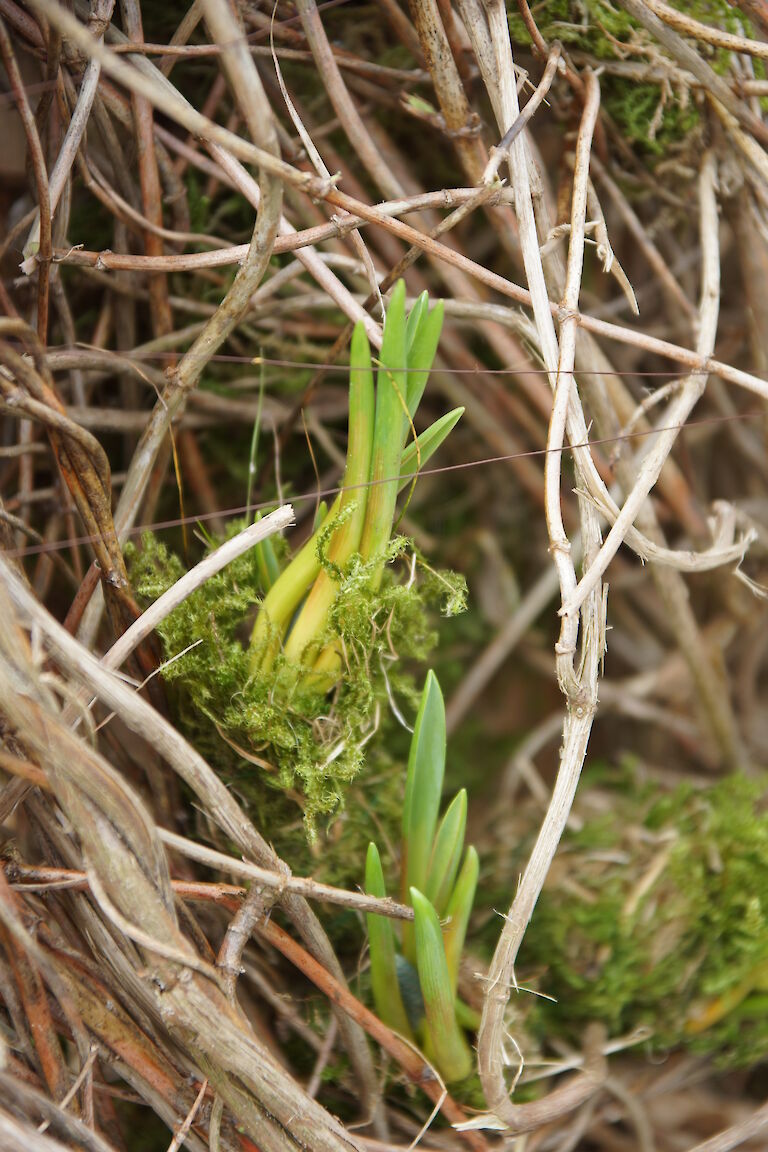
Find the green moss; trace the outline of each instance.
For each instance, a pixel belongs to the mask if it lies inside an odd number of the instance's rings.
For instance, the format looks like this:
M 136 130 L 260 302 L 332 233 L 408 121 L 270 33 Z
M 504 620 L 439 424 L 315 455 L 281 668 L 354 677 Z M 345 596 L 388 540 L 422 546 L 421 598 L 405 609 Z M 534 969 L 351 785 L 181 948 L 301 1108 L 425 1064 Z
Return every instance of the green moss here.
M 370 589 L 369 568 L 355 555 L 343 570 L 339 593 L 322 639 L 340 639 L 345 653 L 344 676 L 330 695 L 307 688 L 310 681 L 279 655 L 268 674 L 254 674 L 247 642 L 249 624 L 262 597 L 255 552 L 242 556 L 189 597 L 158 629 L 168 661 L 163 674 L 180 727 L 240 796 L 276 847 L 286 850 L 293 866 L 311 863 L 311 842 L 322 832 L 324 876 L 357 878 L 367 842 L 397 822 L 402 784 L 402 774 L 389 771 L 390 762 L 380 740 L 374 757 L 371 738 L 391 724 L 392 701 L 407 712 L 414 712 L 418 696 L 408 669 L 411 662 L 424 660 L 435 645 L 434 609 L 457 610 L 463 597 L 463 578 L 424 567 L 409 542 L 400 536 L 390 543 L 384 579 L 380 590 Z M 140 549 L 127 550 L 131 577 L 142 601 L 152 601 L 178 579 L 184 567 L 155 537 L 146 535 Z M 354 804 L 345 804 L 354 781 Z M 232 535 L 244 526 L 240 522 L 231 526 Z M 364 762 L 369 763 L 365 779 L 360 777 Z M 310 842 L 302 835 L 302 819 Z M 339 843 L 338 859 L 331 851 Z
M 768 985 L 768 818 L 764 805 L 768 781 L 733 776 L 704 791 L 682 788 L 660 800 L 648 801 L 647 788 L 618 794 L 608 813 L 586 824 L 563 842 L 561 862 L 540 901 L 521 953 L 521 964 L 542 971 L 541 986 L 557 1003 L 537 1002 L 528 1024 L 542 1035 L 565 1034 L 574 1039 L 588 1020 L 601 1019 L 615 1035 L 642 1025 L 650 1028 L 656 1048 L 684 1045 L 713 1056 L 724 1065 L 746 1065 L 768 1056 L 768 1017 L 765 1012 L 765 991 Z
M 604 0 L 579 0 L 578 5 L 566 0 L 545 0 L 531 9 L 542 36 L 548 42 L 559 40 L 566 47 L 586 53 L 598 61 L 631 61 L 657 64 L 665 50 L 619 6 Z M 608 72 L 601 76 L 602 103 L 621 135 L 650 157 L 666 155 L 686 143 L 701 121 L 699 110 L 689 91 L 675 88 L 663 92 L 660 84 L 626 79 Z M 739 35 L 750 35 L 750 23 L 726 0 L 673 0 L 675 7 L 696 20 Z M 717 74 L 725 74 L 730 67 L 731 53 L 694 40 L 688 40 Z M 510 30 L 513 42 L 527 47 L 532 41 L 513 1 L 508 6 Z M 656 117 L 659 121 L 651 132 Z

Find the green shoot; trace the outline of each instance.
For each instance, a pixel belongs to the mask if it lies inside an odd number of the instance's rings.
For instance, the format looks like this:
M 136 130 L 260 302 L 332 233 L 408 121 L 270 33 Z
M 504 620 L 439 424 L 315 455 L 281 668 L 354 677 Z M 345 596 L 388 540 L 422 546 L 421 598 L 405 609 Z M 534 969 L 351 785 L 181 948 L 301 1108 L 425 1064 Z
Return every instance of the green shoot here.
M 461 789 L 437 825 L 444 771 L 446 744 L 444 703 L 438 682 L 431 670 L 427 675 L 411 743 L 403 809 L 403 846 L 401 864 L 401 897 L 414 908 L 414 921 L 401 923 L 400 954 L 396 951 L 395 927 L 375 914 L 368 917 L 373 992 L 377 1010 L 385 1022 L 405 1016 L 416 1031 L 421 1008 L 406 1011 L 404 992 L 417 972 L 419 997 L 408 997 L 423 1006 L 424 1019 L 420 1031 L 424 1050 L 448 1083 L 466 1077 L 471 1070 L 472 1056 L 461 1029 L 478 1027 L 477 1014 L 457 997 L 459 966 L 478 877 L 478 858 L 474 848 L 468 848 L 459 871 L 467 819 L 467 795 Z M 366 865 L 366 891 L 380 896 L 385 892 L 378 851 L 371 844 Z M 448 922 L 442 929 L 439 918 L 445 913 Z M 421 887 L 412 881 L 419 876 Z
M 403 851 L 404 867 L 403 896 L 412 886 L 426 889 L 428 867 L 437 823 L 445 766 L 446 744 L 445 709 L 441 690 L 435 674 L 431 670 L 427 675 L 410 747 L 403 814 Z
M 463 788 L 456 796 L 442 818 L 434 844 L 428 872 L 425 894 L 434 906 L 439 916 L 445 915 L 461 861 L 466 826 L 467 808 L 467 792 Z
M 479 872 L 479 860 L 475 848 L 471 846 L 467 849 L 464 861 L 455 886 L 446 908 L 448 923 L 444 933 L 445 950 L 452 988 L 455 994 L 458 983 L 459 969 L 467 928 L 476 890 Z
M 374 388 L 371 352 L 363 324 L 356 325 L 350 349 L 350 389 L 348 450 L 341 494 L 326 515 L 319 514 L 311 538 L 279 575 L 268 554 L 257 558 L 266 594 L 251 635 L 251 663 L 254 674 L 269 675 L 281 650 L 287 667 L 296 671 L 285 683 L 302 683 L 313 692 L 325 693 L 342 676 L 342 645 L 328 632 L 332 611 L 352 562 L 364 564 L 366 585 L 375 592 L 380 589 L 388 543 L 392 534 L 397 496 L 443 442 L 461 416 L 463 408 L 444 415 L 417 437 L 413 429 L 413 418 L 421 398 L 437 348 L 444 313 L 440 304 L 430 311 L 426 294 L 420 296 L 406 319 L 404 281 L 399 281 L 393 290 L 386 317 L 376 383 Z M 417 881 L 423 885 L 427 877 L 421 873 Z M 404 449 L 410 430 L 414 438 Z
M 318 502 L 313 521 L 313 535 L 319 531 L 325 522 L 328 512 L 328 506 L 326 500 L 321 500 Z
M 411 310 L 406 323 L 406 349 L 410 365 L 410 352 L 423 315 L 428 306 L 428 293 L 424 290 L 417 299 Z
M 412 481 L 418 470 L 422 468 L 441 445 L 458 422 L 465 410 L 462 406 L 453 410 L 437 420 L 404 449 L 401 460 L 398 492 Z
M 256 545 L 254 550 L 261 583 L 265 591 L 269 591 L 280 575 L 280 567 L 272 540 L 267 538 Z M 258 522 L 262 517 L 262 512 L 257 512 L 253 521 Z
M 253 427 L 250 447 L 246 501 L 247 514 L 250 515 L 252 501 L 253 485 L 256 475 L 257 468 L 258 448 L 262 416 L 265 374 L 265 369 L 262 361 L 259 376 L 259 387 L 257 411 Z
M 429 314 L 424 311 L 421 322 L 414 334 L 413 344 L 408 347 L 408 360 L 407 401 L 409 416 L 413 417 L 421 400 L 436 353 L 443 321 L 443 304 L 441 300 Z
M 413 1035 L 400 992 L 397 968 L 394 931 L 390 919 L 370 913 L 367 917 L 371 964 L 371 979 L 374 1002 L 379 1016 L 384 1023 L 408 1039 L 412 1039 Z M 365 874 L 365 890 L 368 894 L 382 898 L 387 896 L 379 854 L 375 844 L 371 843 L 368 849 Z
M 429 900 L 415 888 L 411 888 L 410 895 L 415 917 L 414 924 L 415 930 L 417 965 L 426 1014 L 427 1050 L 448 1083 L 467 1077 L 472 1069 L 471 1052 L 456 1019 L 454 996 L 443 944 L 443 939 L 438 916 Z
M 285 630 L 291 618 L 319 573 L 321 565 L 316 545 L 316 538 L 314 534 L 291 561 L 265 597 L 251 636 L 251 648 L 254 659 L 254 671 L 265 671 L 271 666 L 280 647 Z M 340 497 L 336 499 L 326 519 L 338 514 L 340 506 Z
M 334 574 L 325 569 L 319 573 L 285 646 L 286 658 L 295 662 L 310 663 L 309 653 L 313 643 L 322 632 L 338 588 L 336 574 L 359 548 L 365 522 L 368 493 L 365 486 L 370 473 L 374 431 L 374 389 L 369 347 L 363 324 L 357 323 L 351 343 L 350 366 L 349 444 L 339 513 L 352 511 L 334 534 L 327 557 L 334 570 Z
M 370 581 L 375 588 L 380 583 L 384 560 L 384 552 L 392 531 L 402 450 L 402 430 L 407 400 L 407 380 L 405 304 L 405 283 L 399 280 L 391 296 L 384 332 L 376 390 L 375 435 L 370 477 L 371 487 L 368 499 L 368 511 L 360 548 L 363 558 L 377 562 Z
M 309 837 L 315 834 L 317 816 L 335 811 L 363 764 L 366 735 L 372 731 L 376 708 L 411 681 L 406 668 L 387 669 L 392 652 L 407 660 L 424 660 L 435 639 L 426 605 L 434 602 L 448 616 L 463 599 L 463 579 L 449 572 L 438 577 L 420 556 L 417 579 L 401 580 L 402 571 L 384 567 L 404 554 L 409 542 L 394 533 L 397 495 L 414 484 L 419 471 L 443 443 L 464 411 L 456 408 L 416 435 L 413 420 L 436 347 L 443 313 L 422 294 L 406 317 L 404 284 L 394 288 L 384 324 L 377 374 L 363 325 L 354 330 L 350 351 L 348 448 L 341 490 L 329 509 L 319 503 L 310 538 L 289 558 L 280 542 L 268 541 L 249 555 L 229 584 L 205 586 L 163 628 L 174 640 L 173 654 L 197 640 L 193 653 L 174 663 L 168 676 L 175 678 L 190 704 L 186 723 L 204 739 L 226 744 L 226 768 L 241 791 L 247 787 L 264 809 L 273 805 L 262 797 L 262 774 L 244 771 L 240 749 L 250 749 L 274 786 L 300 801 Z M 146 586 L 154 595 L 165 589 L 170 569 L 157 548 L 144 566 Z M 256 608 L 249 647 L 241 646 L 242 619 Z M 414 883 L 424 891 L 431 842 Z M 258 445 L 258 423 L 254 430 L 251 462 L 255 467 Z M 412 965 L 411 983 L 419 983 Z

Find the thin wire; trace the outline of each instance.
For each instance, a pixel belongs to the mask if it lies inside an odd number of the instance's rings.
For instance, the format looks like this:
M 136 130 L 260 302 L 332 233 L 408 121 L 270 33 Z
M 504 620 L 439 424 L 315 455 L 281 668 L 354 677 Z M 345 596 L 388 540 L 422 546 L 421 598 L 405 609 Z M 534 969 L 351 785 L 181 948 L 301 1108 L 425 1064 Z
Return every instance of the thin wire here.
M 215 354 L 205 357 L 206 362 L 230 363 L 272 367 L 319 370 L 324 369 L 329 372 L 348 372 L 349 365 L 273 358 L 258 356 L 251 357 L 232 354 Z M 85 344 L 71 345 L 48 345 L 46 353 L 57 353 L 89 351 L 113 355 L 121 360 L 157 360 L 172 359 L 178 356 L 178 351 L 155 352 L 138 350 L 131 353 L 117 353 Z M 479 365 L 473 368 L 438 367 L 433 372 L 455 375 L 548 375 L 547 368 L 538 369 L 512 365 L 504 368 L 489 368 Z M 648 377 L 683 377 L 691 374 L 691 369 L 671 370 L 631 370 L 625 371 L 613 369 L 583 371 L 576 369 L 569 374 L 577 376 Z M 419 369 L 404 367 L 390 370 L 404 373 L 421 371 Z
M 550 450 L 545 447 L 425 469 L 419 471 L 343 487 L 337 486 L 291 496 L 289 501 L 294 504 L 334 497 L 343 491 L 354 491 L 388 483 L 393 479 L 413 480 L 423 476 L 443 474 L 528 458 L 545 457 Z M 564 447 L 562 451 L 572 451 L 633 440 L 673 430 L 683 432 L 694 427 L 722 424 L 742 420 L 764 420 L 764 412 L 756 411 L 703 418 L 688 421 L 682 425 L 662 426 L 612 437 L 607 437 Z M 135 536 L 147 531 L 160 531 L 180 527 L 190 523 L 201 523 L 217 517 L 223 519 L 265 510 L 276 506 L 276 499 L 259 503 L 134 526 L 127 535 Z M 99 538 L 93 534 L 59 541 L 50 541 L 23 549 L 7 550 L 4 555 L 18 559 L 91 543 Z

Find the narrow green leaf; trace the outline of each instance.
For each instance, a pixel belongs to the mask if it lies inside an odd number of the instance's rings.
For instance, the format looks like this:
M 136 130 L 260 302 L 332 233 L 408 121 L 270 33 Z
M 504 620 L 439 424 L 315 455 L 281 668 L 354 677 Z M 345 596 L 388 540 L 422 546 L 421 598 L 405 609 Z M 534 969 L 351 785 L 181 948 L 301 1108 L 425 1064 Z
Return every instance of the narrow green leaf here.
M 481 1022 L 481 1013 L 463 1001 L 460 997 L 455 997 L 455 1010 L 457 1022 L 462 1028 L 468 1031 L 475 1032 L 479 1030 Z
M 408 349 L 408 385 L 407 398 L 409 414 L 413 417 L 421 400 L 436 353 L 442 328 L 444 309 L 443 301 L 438 301 L 430 313 L 424 315 L 416 333 L 413 345 Z
M 384 326 L 379 371 L 377 377 L 374 440 L 370 477 L 371 483 L 360 550 L 365 559 L 382 558 L 371 578 L 372 587 L 378 587 L 383 570 L 383 556 L 391 534 L 397 495 L 403 439 L 402 429 L 407 396 L 405 300 L 405 283 L 401 280 L 396 284 L 391 297 Z
M 400 991 L 394 933 L 391 920 L 386 917 L 375 914 L 367 914 L 372 990 L 377 1013 L 383 1022 L 408 1039 L 413 1040 L 413 1034 Z M 382 898 L 386 897 L 386 891 L 379 853 L 375 844 L 371 842 L 367 851 L 365 874 L 365 891 L 370 895 Z
M 415 919 L 416 960 L 425 1008 L 430 1051 L 442 1076 L 449 1083 L 464 1079 L 472 1071 L 472 1058 L 470 1050 L 456 1019 L 454 1000 L 438 915 L 428 899 L 413 886 L 410 893 Z
M 407 445 L 401 459 L 398 491 L 402 491 L 407 485 L 413 482 L 417 469 L 424 466 L 441 445 L 458 422 L 466 409 L 462 407 L 453 410 L 437 420 L 417 438 L 418 450 L 414 441 Z M 314 673 L 328 676 L 330 688 L 333 683 L 341 666 L 340 654 L 335 647 L 327 646 L 320 654 L 314 667 Z
M 327 516 L 328 510 L 327 501 L 322 500 L 318 503 L 313 522 L 313 534 L 318 531 L 324 522 Z
M 442 444 L 466 410 L 460 406 L 441 417 L 417 437 L 416 442 L 411 441 L 405 448 L 402 454 L 400 469 L 399 491 L 411 483 L 417 471 L 421 469 Z
M 455 995 L 458 984 L 459 970 L 467 928 L 474 901 L 479 872 L 479 860 L 476 850 L 471 845 L 467 850 L 462 867 L 446 909 L 446 917 L 449 921 L 443 933 L 446 958 L 450 975 L 452 991 Z
M 350 512 L 332 536 L 328 549 L 328 560 L 340 570 L 360 547 L 369 495 L 366 485 L 370 475 L 373 445 L 375 400 L 369 343 L 362 323 L 358 322 L 354 329 L 350 351 L 350 377 L 347 457 L 341 496 L 340 512 Z M 313 645 L 325 627 L 329 611 L 338 592 L 338 581 L 324 568 L 319 574 L 286 643 L 286 655 L 291 661 L 310 663 L 314 658 Z
M 425 289 L 417 298 L 408 316 L 406 327 L 406 356 L 408 361 L 410 357 L 410 351 L 419 330 L 419 327 L 428 308 L 428 294 Z
M 246 507 L 250 510 L 252 502 L 253 485 L 256 477 L 258 448 L 262 416 L 263 401 L 265 384 L 265 366 L 262 360 L 259 372 L 259 387 L 257 411 L 253 427 L 250 447 L 246 501 Z
M 455 882 L 462 856 L 467 815 L 467 792 L 463 788 L 456 796 L 442 818 L 435 840 L 428 871 L 425 894 L 435 908 L 439 916 L 444 915 Z
M 446 747 L 445 709 L 441 689 L 434 673 L 431 669 L 427 674 L 410 746 L 403 813 L 403 837 L 406 867 L 404 894 L 413 886 L 422 888 L 426 886 L 427 870 L 436 828 L 444 776 Z
M 262 590 L 267 593 L 276 582 L 280 575 L 280 567 L 271 538 L 267 538 L 255 545 L 254 552 Z M 260 521 L 263 515 L 261 511 L 254 516 L 254 522 Z
M 438 817 L 444 775 L 446 747 L 445 708 L 440 686 L 431 669 L 427 674 L 410 746 L 403 811 L 402 876 L 402 897 L 406 902 L 409 890 L 413 885 L 421 890 L 426 889 L 428 868 Z M 414 958 L 413 926 L 405 922 L 402 937 L 404 954 L 412 963 Z

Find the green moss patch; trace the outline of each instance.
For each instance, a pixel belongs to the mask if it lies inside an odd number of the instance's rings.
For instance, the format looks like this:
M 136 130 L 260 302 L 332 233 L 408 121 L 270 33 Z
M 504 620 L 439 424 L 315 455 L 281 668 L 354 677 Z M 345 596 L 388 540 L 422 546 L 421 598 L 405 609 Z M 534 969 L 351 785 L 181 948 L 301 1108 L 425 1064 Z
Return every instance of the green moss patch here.
M 602 1020 L 615 1036 L 644 1025 L 650 1029 L 655 1047 L 685 1046 L 711 1054 L 723 1065 L 748 1065 L 768 1056 L 768 1016 L 765 1011 L 768 979 L 768 781 L 732 776 L 703 791 L 685 787 L 660 800 L 649 800 L 647 789 L 619 795 L 608 813 L 565 838 L 559 860 L 538 905 L 521 953 L 521 966 L 541 972 L 540 987 L 558 1002 L 537 1001 L 529 1022 L 543 1035 L 564 1034 L 575 1040 L 588 1020 Z
M 462 576 L 430 569 L 405 537 L 392 540 L 380 589 L 371 589 L 368 567 L 355 554 L 340 575 L 340 587 L 322 641 L 338 640 L 345 655 L 343 675 L 331 693 L 311 690 L 311 680 L 279 653 L 268 673 L 255 672 L 248 644 L 249 627 L 263 596 L 256 553 L 245 554 L 205 584 L 168 617 L 158 629 L 168 663 L 163 673 L 177 720 L 184 732 L 239 794 L 274 844 L 295 847 L 302 836 L 302 820 L 310 841 L 324 828 L 343 817 L 350 875 L 358 876 L 363 852 L 356 859 L 347 836 L 354 824 L 367 839 L 376 834 L 378 811 L 395 810 L 403 779 L 372 781 L 387 764 L 378 739 L 376 758 L 370 756 L 376 735 L 391 724 L 393 707 L 413 715 L 418 696 L 408 667 L 426 658 L 436 644 L 435 610 L 451 613 L 462 608 L 465 588 Z M 146 602 L 156 599 L 184 573 L 181 561 L 153 536 L 146 535 L 140 549 L 128 549 L 129 568 L 138 595 Z M 369 759 L 370 794 L 357 796 L 356 811 L 344 808 L 350 787 Z M 232 534 L 245 526 L 233 523 Z

